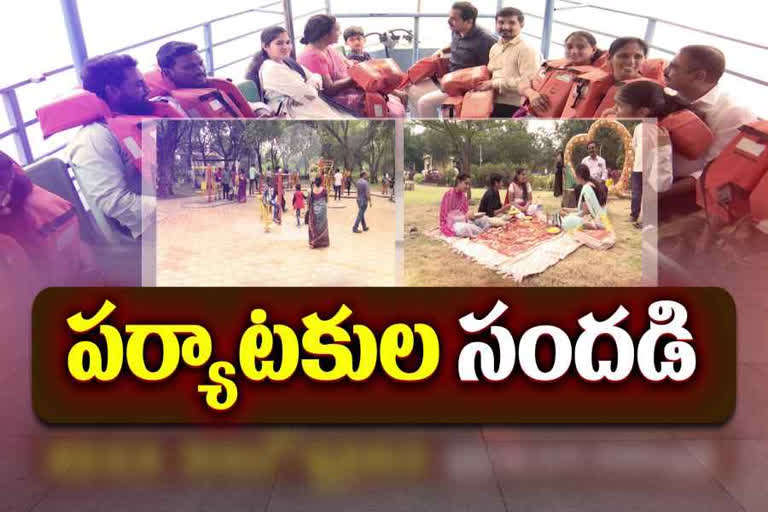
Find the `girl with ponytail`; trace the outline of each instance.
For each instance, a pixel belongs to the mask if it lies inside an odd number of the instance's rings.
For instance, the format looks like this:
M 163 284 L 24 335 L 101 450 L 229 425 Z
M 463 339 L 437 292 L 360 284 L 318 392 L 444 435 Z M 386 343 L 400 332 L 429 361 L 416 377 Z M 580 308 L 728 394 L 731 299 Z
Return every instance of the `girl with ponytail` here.
M 618 118 L 656 118 L 656 123 L 644 122 L 634 127 L 633 142 L 635 157 L 631 181 L 632 198 L 630 219 L 638 228 L 642 208 L 643 176 L 655 192 L 664 192 L 671 186 L 673 179 L 673 150 L 669 132 L 658 124 L 671 114 L 686 109 L 691 110 L 690 104 L 678 95 L 671 94 L 662 86 L 655 82 L 643 80 L 626 84 L 617 91 L 614 110 Z

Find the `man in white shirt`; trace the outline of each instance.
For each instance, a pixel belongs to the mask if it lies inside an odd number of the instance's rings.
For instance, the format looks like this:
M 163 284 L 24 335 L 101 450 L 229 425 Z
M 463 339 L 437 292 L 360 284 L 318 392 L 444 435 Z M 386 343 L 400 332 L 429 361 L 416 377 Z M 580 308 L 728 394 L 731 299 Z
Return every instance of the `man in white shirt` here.
M 476 90 L 481 91 L 494 90 L 496 94 L 492 118 L 511 118 L 522 104 L 522 99 L 518 91 L 518 87 L 523 80 L 527 82 L 538 73 L 540 65 L 539 53 L 522 39 L 522 30 L 524 26 L 524 15 L 522 11 L 513 7 L 506 7 L 498 11 L 496 18 L 496 30 L 501 38 L 490 50 L 488 68 L 492 75 L 492 79 L 480 84 Z
M 98 121 L 82 127 L 70 143 L 66 151 L 71 167 L 92 207 L 99 210 L 107 218 L 129 239 L 137 239 L 152 224 L 155 210 L 154 198 L 147 195 L 142 195 L 142 177 L 132 162 L 132 158 L 120 145 L 117 139 L 104 122 Z M 86 61 L 82 75 L 83 88 L 101 97 L 109 106 L 112 112 L 131 115 L 151 115 L 152 105 L 148 99 L 148 89 L 134 59 L 127 55 L 107 55 L 95 57 Z
M 581 163 L 585 165 L 589 168 L 591 177 L 596 180 L 605 181 L 608 176 L 606 160 L 597 154 L 597 143 L 591 140 L 588 144 L 588 149 L 589 155 L 583 159 Z
M 343 173 L 337 167 L 334 177 L 334 200 L 341 200 L 341 196 L 343 181 Z
M 683 181 L 678 187 L 693 188 L 695 182 L 687 177 L 697 178 L 707 163 L 717 157 L 737 134 L 740 126 L 757 120 L 757 116 L 747 108 L 738 104 L 733 98 L 724 91 L 718 83 L 725 70 L 726 64 L 724 54 L 714 47 L 702 45 L 694 45 L 682 48 L 672 61 L 665 71 L 665 78 L 668 86 L 676 91 L 691 104 L 696 111 L 703 116 L 705 122 L 713 133 L 714 141 L 705 155 L 697 160 L 688 160 L 678 155 L 674 156 L 673 164 L 676 181 Z

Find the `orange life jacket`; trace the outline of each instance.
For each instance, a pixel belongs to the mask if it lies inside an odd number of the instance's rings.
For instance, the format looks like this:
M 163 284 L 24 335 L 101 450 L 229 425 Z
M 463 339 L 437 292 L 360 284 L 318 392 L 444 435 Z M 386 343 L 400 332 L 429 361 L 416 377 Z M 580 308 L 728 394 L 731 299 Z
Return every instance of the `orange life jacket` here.
M 752 197 L 768 171 L 768 121 L 762 120 L 740 127 L 740 132 L 729 144 L 707 167 L 701 177 L 697 191 L 697 202 L 707 211 L 708 215 L 714 214 L 727 222 L 732 222 L 749 214 L 752 204 L 756 205 L 758 215 L 764 212 L 768 197 Z M 765 186 L 761 184 L 760 191 L 764 190 Z
M 407 74 L 407 81 L 413 84 L 417 83 L 423 80 L 432 78 L 439 79 L 450 71 L 450 60 L 445 57 L 440 57 L 436 55 L 420 59 L 409 68 Z M 403 82 L 401 86 L 406 85 L 408 82 Z
M 491 74 L 487 66 L 478 66 L 457 70 L 447 74 L 441 79 L 441 85 L 444 92 L 450 96 L 462 96 L 467 92 L 472 90 L 483 82 L 491 79 Z
M 464 94 L 459 117 L 462 119 L 486 119 L 491 117 L 494 108 L 495 94 L 493 90 L 487 91 L 470 91 Z
M 562 59 L 543 62 L 538 74 L 532 81 L 532 88 L 548 98 L 549 106 L 544 112 L 535 113 L 529 108 L 530 112 L 537 117 L 548 118 L 558 118 L 562 115 L 568 101 L 575 77 L 594 70 L 596 66 L 571 66 L 567 59 Z M 527 100 L 523 106 L 529 106 Z
M 606 61 L 603 67 L 597 70 L 585 73 L 575 78 L 567 104 L 561 118 L 587 118 L 600 117 L 605 111 L 615 105 L 614 99 L 617 91 L 624 84 L 643 79 L 652 80 L 664 85 L 663 73 L 666 63 L 661 59 L 651 59 L 645 61 L 640 70 L 640 78 L 618 82 L 614 80 L 610 62 Z
M 609 89 L 613 86 L 614 81 L 611 74 L 601 69 L 594 69 L 575 77 L 564 109 L 563 110 L 561 117 L 565 119 L 578 118 L 589 118 L 595 116 L 595 112 L 600 105 Z
M 185 114 L 181 112 L 166 101 L 157 100 L 152 102 L 153 106 L 153 111 L 151 115 L 143 116 L 116 114 L 112 112 L 104 101 L 95 94 L 85 90 L 77 89 L 72 93 L 49 104 L 40 107 L 36 112 L 38 120 L 45 138 L 62 131 L 80 126 L 84 126 L 99 121 L 104 121 L 121 146 L 131 157 L 134 164 L 138 170 L 142 170 L 142 157 L 144 153 L 153 157 L 155 156 L 154 146 L 142 149 L 142 136 L 141 132 L 142 120 L 149 118 L 186 118 Z
M 654 81 L 663 85 L 665 84 L 656 80 L 652 80 L 649 78 L 643 77 L 635 79 L 621 81 L 616 83 L 610 87 L 594 113 L 594 117 L 602 117 L 605 111 L 615 106 L 615 95 L 621 87 L 629 83 L 640 81 Z
M 144 74 L 144 78 L 150 90 L 150 98 L 167 96 L 172 98 L 182 107 L 189 117 L 198 118 L 251 118 L 255 117 L 250 105 L 241 92 L 232 82 L 224 79 L 207 78 L 208 88 L 178 88 L 171 81 L 167 80 L 160 69 L 156 68 Z
M 367 92 L 380 93 L 385 95 L 390 93 L 397 89 L 407 76 L 393 59 L 388 58 L 386 59 L 374 59 L 367 61 L 361 62 L 352 66 L 348 70 L 349 76 L 354 80 L 357 85 Z
M 382 94 L 375 92 L 366 92 L 364 98 L 364 114 L 366 118 L 386 118 L 389 114 L 389 110 L 387 104 L 387 98 Z
M 32 191 L 24 203 L 22 212 L 12 214 L 4 218 L 0 217 L 0 233 L 11 237 L 23 248 L 36 273 L 40 286 L 56 286 L 76 284 L 81 268 L 81 256 L 79 224 L 75 210 L 70 203 L 38 186 L 34 185 Z M 25 172 L 15 163 L 12 171 L 21 176 Z
M 692 160 L 696 160 L 702 157 L 707 151 L 711 145 L 714 139 L 713 133 L 703 120 L 688 109 L 678 111 L 668 115 L 658 122 L 659 126 L 666 129 L 669 132 L 674 152 L 679 154 L 688 159 Z
M 767 234 L 768 234 L 768 171 L 766 173 L 753 191 L 750 197 L 750 209 L 753 220 L 757 223 L 757 227 Z
M 464 98 L 463 94 L 458 96 L 450 96 L 446 98 L 443 102 L 441 106 L 441 115 L 443 119 L 452 118 L 458 118 L 461 116 L 462 108 Z

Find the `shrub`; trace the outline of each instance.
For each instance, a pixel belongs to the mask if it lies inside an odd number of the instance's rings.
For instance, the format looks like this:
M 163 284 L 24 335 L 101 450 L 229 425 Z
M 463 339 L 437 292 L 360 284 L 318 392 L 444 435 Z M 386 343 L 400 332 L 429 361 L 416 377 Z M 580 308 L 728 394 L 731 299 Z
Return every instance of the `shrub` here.
M 438 171 L 433 169 L 426 173 L 425 183 L 429 183 L 440 184 L 443 178 L 443 174 Z
M 418 184 L 422 184 L 425 180 L 425 178 L 423 174 L 421 173 L 416 173 L 413 178 L 413 181 Z
M 544 174 L 532 174 L 528 173 L 528 179 L 533 189 L 539 191 L 543 191 L 552 190 L 554 178 L 554 174 L 542 175 Z

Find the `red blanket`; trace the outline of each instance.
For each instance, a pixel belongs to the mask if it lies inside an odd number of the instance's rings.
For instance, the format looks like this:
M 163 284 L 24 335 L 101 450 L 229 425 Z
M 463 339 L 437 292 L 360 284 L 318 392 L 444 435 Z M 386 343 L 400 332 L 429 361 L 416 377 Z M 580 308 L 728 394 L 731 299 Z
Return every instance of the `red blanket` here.
M 503 226 L 489 229 L 480 234 L 474 241 L 487 246 L 507 256 L 515 256 L 524 252 L 558 235 L 546 232 L 547 226 L 534 220 L 528 221 L 523 221 L 515 220 Z

